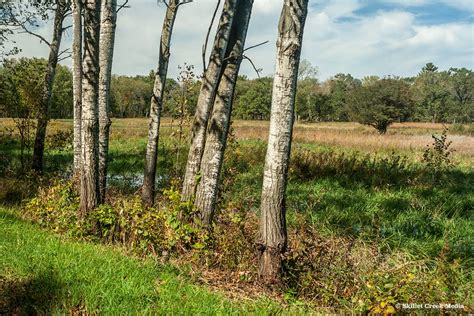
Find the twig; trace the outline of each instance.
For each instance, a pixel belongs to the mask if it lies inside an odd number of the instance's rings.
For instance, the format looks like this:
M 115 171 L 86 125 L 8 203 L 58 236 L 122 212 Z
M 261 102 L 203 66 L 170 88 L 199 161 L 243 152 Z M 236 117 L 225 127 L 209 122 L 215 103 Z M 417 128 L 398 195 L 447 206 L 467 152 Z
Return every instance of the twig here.
M 40 41 L 42 41 L 49 46 L 51 46 L 50 42 L 45 39 L 44 37 L 29 30 L 22 24 L 18 25 L 25 31 L 21 32 L 18 33 L 26 33 L 34 36 L 40 39 Z
M 221 0 L 218 0 L 212 17 L 211 22 L 208 29 L 206 36 L 205 43 L 203 44 L 202 51 L 203 72 L 203 74 L 206 70 L 206 61 L 205 63 L 206 56 L 206 52 L 209 38 L 211 30 L 215 20 L 215 18 L 217 14 L 219 6 L 220 6 Z
M 260 43 L 249 47 L 244 49 L 244 52 L 251 49 L 258 47 L 265 44 L 269 42 L 268 40 L 265 41 Z
M 129 8 L 131 7 L 127 5 L 127 4 L 129 0 L 125 0 L 125 2 L 121 5 L 119 7 L 116 11 L 117 14 L 122 8 Z
M 66 59 L 70 58 L 72 55 L 70 52 L 69 54 L 61 58 L 58 58 L 58 62 L 59 62 Z
M 260 78 L 260 74 L 259 74 L 261 70 L 257 69 L 255 65 L 251 59 L 245 55 L 242 55 L 243 58 L 249 61 L 253 68 L 257 74 L 258 78 Z

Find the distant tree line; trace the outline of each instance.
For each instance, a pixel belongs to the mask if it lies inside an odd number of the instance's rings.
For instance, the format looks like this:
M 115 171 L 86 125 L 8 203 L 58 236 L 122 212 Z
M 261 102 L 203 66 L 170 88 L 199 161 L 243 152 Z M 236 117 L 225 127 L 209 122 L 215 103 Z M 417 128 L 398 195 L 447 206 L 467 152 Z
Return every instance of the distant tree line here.
M 373 126 L 382 131 L 394 121 L 414 121 L 452 123 L 471 123 L 474 119 L 474 71 L 464 68 L 451 68 L 445 71 L 440 71 L 431 63 L 427 63 L 417 76 L 408 78 L 396 77 L 380 78 L 376 76 L 368 76 L 358 80 L 349 74 L 338 74 L 322 82 L 318 81 L 314 73 L 300 77 L 297 89 L 295 115 L 298 121 L 312 122 L 333 121 L 356 121 Z M 41 86 L 47 64 L 46 59 L 34 58 L 8 59 L 0 69 L 0 116 L 5 117 L 19 116 L 27 110 L 32 113 L 38 108 L 35 102 L 40 99 L 42 91 Z M 120 75 L 112 76 L 110 109 L 112 117 L 145 117 L 149 115 L 149 101 L 156 72 L 151 71 L 149 75 L 126 76 Z M 245 76 L 239 76 L 234 97 L 234 115 L 235 119 L 266 120 L 270 119 L 270 113 L 273 78 L 269 77 L 249 79 Z M 162 116 L 178 117 L 185 79 L 188 96 L 186 113 L 190 115 L 194 113 L 201 83 L 197 78 L 184 79 L 167 79 Z M 69 68 L 59 65 L 57 72 L 57 79 L 54 83 L 50 113 L 52 118 L 71 118 L 73 114 L 72 91 L 72 76 Z

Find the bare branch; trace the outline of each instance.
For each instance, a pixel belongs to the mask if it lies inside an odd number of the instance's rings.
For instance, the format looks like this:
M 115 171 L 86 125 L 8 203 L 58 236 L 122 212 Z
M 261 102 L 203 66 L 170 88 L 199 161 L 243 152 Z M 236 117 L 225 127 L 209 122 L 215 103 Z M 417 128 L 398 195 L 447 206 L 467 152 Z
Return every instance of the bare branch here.
M 256 73 L 258 77 L 259 79 L 260 77 L 260 75 L 261 69 L 257 69 L 255 65 L 251 59 L 245 55 L 242 55 L 243 58 L 249 61 Z
M 62 32 L 63 32 L 72 27 L 72 25 L 70 25 L 62 28 Z
M 125 0 L 125 2 L 121 5 L 120 5 L 116 11 L 117 14 L 122 8 L 130 8 L 129 4 L 128 6 L 127 4 L 129 0 Z
M 206 61 L 205 63 L 206 56 L 206 52 L 209 38 L 211 30 L 215 20 L 215 18 L 217 14 L 219 6 L 220 6 L 221 0 L 218 0 L 212 17 L 211 22 L 208 29 L 206 36 L 205 43 L 203 44 L 202 51 L 203 72 L 203 74 L 206 70 Z
M 34 36 L 40 39 L 40 43 L 41 41 L 43 42 L 49 46 L 51 46 L 50 42 L 45 39 L 44 37 L 29 30 L 23 24 L 19 24 L 19 26 L 22 30 L 23 28 L 23 32 L 18 32 L 21 33 L 26 33 Z
M 244 49 L 244 52 L 251 49 L 258 47 L 265 44 L 269 42 L 268 40 L 263 42 L 262 42 L 258 44 L 248 47 Z
M 69 54 L 61 58 L 58 58 L 58 62 L 59 62 L 66 59 L 70 58 L 72 55 L 70 52 Z

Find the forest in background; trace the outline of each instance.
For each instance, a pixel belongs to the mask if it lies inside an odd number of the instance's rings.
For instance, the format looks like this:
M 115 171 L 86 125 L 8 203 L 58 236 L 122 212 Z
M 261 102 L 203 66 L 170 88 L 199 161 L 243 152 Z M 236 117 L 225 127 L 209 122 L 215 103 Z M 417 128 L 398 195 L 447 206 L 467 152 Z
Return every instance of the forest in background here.
M 474 119 L 474 71 L 464 68 L 451 68 L 447 70 L 440 70 L 431 63 L 426 64 L 415 77 L 404 78 L 395 76 L 384 78 L 369 76 L 359 79 L 349 74 L 338 74 L 324 81 L 317 80 L 317 69 L 307 61 L 302 61 L 296 98 L 295 113 L 297 121 L 314 122 L 343 121 L 362 121 L 360 102 L 374 97 L 370 87 L 379 84 L 375 93 L 382 97 L 391 96 L 401 102 L 396 112 L 389 114 L 398 122 L 471 123 Z M 35 102 L 41 101 L 42 85 L 47 63 L 45 59 L 37 58 L 8 59 L 0 69 L 0 117 L 19 117 L 32 114 L 35 110 Z M 151 70 L 149 75 L 126 76 L 113 74 L 111 84 L 111 117 L 130 118 L 147 117 L 149 113 L 149 100 L 152 93 L 155 71 Z M 264 77 L 250 79 L 245 76 L 239 76 L 234 97 L 234 118 L 247 120 L 269 120 L 270 113 L 273 77 Z M 194 114 L 201 83 L 190 65 L 183 65 L 179 70 L 179 78 L 167 78 L 163 115 L 169 117 L 190 116 Z M 50 118 L 73 118 L 73 108 L 72 74 L 68 67 L 59 65 L 57 75 L 53 88 Z M 394 82 L 397 88 L 393 90 Z

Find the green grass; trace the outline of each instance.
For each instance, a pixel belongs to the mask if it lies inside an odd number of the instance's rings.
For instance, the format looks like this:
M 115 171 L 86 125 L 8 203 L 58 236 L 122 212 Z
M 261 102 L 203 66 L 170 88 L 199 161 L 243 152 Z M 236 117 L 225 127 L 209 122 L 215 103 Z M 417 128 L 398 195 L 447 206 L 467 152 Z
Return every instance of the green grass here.
M 65 239 L 42 230 L 31 224 L 18 219 L 11 210 L 0 207 L 0 314 L 19 311 L 23 314 L 41 313 L 50 314 L 62 314 L 72 310 L 84 309 L 90 312 L 113 315 L 138 314 L 193 315 L 240 314 L 298 314 L 304 312 L 296 307 L 284 308 L 269 299 L 242 302 L 229 300 L 220 294 L 211 292 L 204 287 L 193 285 L 187 274 L 170 266 L 162 266 L 149 259 L 141 260 L 129 257 L 110 247 Z

